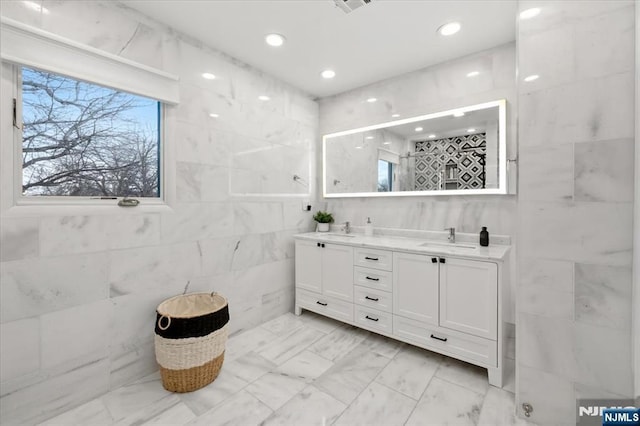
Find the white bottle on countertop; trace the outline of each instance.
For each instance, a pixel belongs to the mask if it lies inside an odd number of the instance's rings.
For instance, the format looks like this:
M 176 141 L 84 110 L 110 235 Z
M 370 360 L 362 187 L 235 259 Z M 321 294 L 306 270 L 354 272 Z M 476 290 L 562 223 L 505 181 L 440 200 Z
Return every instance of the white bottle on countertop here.
M 368 217 L 364 227 L 364 235 L 367 236 L 373 236 L 373 225 L 370 219 L 370 217 Z

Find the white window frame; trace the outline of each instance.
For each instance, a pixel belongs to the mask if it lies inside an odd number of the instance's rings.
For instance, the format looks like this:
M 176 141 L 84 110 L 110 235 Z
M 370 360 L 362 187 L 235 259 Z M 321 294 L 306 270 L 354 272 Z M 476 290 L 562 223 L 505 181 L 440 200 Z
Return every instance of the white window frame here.
M 3 37 L 0 91 L 0 167 L 0 210 L 3 216 L 26 216 L 48 214 L 68 214 L 129 213 L 170 211 L 175 202 L 175 172 L 175 148 L 167 136 L 166 111 L 178 102 L 178 78 L 163 72 L 51 34 L 2 17 L 2 33 Z M 140 204 L 134 208 L 119 207 L 117 203 L 122 197 L 112 200 L 102 200 L 89 197 L 65 196 L 22 196 L 22 131 L 13 125 L 14 110 L 13 103 L 16 99 L 16 122 L 22 124 L 22 91 L 21 66 L 32 67 L 80 80 L 157 100 L 162 103 L 160 120 L 159 177 L 160 193 L 158 198 L 136 197 Z M 6 34 L 12 35 L 18 42 L 33 43 L 37 46 L 42 39 L 47 49 L 59 47 L 73 55 L 93 63 L 97 73 L 84 78 L 66 73 L 54 64 L 50 67 L 42 63 L 43 54 L 36 65 L 29 57 L 25 59 L 12 56 L 12 48 L 5 49 Z M 138 81 L 148 75 L 159 83 L 168 83 L 171 87 L 166 91 L 166 84 L 157 84 L 159 96 L 154 96 L 154 83 L 138 90 L 126 90 L 118 86 L 117 78 L 102 84 L 100 71 L 109 66 L 111 72 L 121 70 L 123 75 L 133 75 Z

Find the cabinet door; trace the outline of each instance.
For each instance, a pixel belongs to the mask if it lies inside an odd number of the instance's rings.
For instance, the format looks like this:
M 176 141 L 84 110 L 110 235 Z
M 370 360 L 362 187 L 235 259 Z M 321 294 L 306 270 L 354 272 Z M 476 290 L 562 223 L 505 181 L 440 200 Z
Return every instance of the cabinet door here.
M 432 256 L 393 252 L 393 313 L 408 318 L 434 325 L 438 325 L 438 263 L 432 263 Z
M 321 248 L 322 254 L 322 290 L 324 295 L 347 301 L 353 301 L 353 247 L 324 243 L 324 247 Z
M 493 340 L 497 339 L 497 267 L 495 263 L 446 258 L 444 264 L 440 264 L 440 326 L 460 331 Z
M 296 287 L 304 289 L 318 293 L 322 293 L 322 249 L 317 242 L 299 240 L 295 242 L 295 283 Z

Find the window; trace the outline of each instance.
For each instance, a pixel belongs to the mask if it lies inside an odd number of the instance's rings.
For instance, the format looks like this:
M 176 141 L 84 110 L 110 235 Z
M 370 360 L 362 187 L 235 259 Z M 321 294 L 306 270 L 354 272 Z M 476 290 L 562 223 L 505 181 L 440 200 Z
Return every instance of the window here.
M 378 192 L 389 192 L 393 191 L 393 163 L 388 161 L 379 159 L 378 162 Z
M 101 197 L 140 197 L 159 198 L 161 194 L 160 137 L 162 104 L 156 100 L 120 91 L 53 73 L 21 67 L 22 140 L 21 152 L 22 166 L 22 195 L 26 197 L 50 196 Z

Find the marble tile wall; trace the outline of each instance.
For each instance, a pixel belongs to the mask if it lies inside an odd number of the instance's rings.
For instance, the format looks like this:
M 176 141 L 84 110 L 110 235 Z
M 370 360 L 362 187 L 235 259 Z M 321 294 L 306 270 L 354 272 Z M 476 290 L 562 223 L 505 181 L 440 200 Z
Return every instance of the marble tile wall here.
M 181 104 L 166 109 L 166 138 L 174 143 L 175 155 L 175 206 L 167 213 L 87 214 L 80 209 L 76 213 L 9 216 L 3 213 L 0 229 L 0 300 L 1 424 L 31 424 L 133 381 L 154 371 L 153 328 L 155 306 L 165 298 L 188 291 L 217 291 L 229 297 L 232 333 L 249 328 L 293 309 L 293 234 L 311 229 L 311 213 L 302 211 L 300 197 L 315 198 L 313 180 L 319 106 L 309 96 L 228 56 L 208 48 L 113 2 L 42 1 L 48 13 L 38 14 L 16 1 L 2 2 L 2 15 L 150 66 L 164 70 L 180 76 Z M 212 81 L 201 79 L 202 72 L 212 72 L 219 77 Z M 271 102 L 258 101 L 260 94 L 269 94 Z M 208 116 L 211 111 L 221 115 L 216 120 Z M 294 173 L 303 179 L 294 182 Z
M 391 114 L 398 113 L 405 118 L 501 99 L 507 99 L 507 126 L 508 158 L 515 157 L 517 150 L 515 127 L 516 98 L 515 65 L 515 42 L 444 63 L 389 79 L 367 86 L 320 100 L 320 135 L 390 121 Z M 438 230 L 453 226 L 460 232 L 479 233 L 482 226 L 487 226 L 490 233 L 509 235 L 516 241 L 516 221 L 517 205 L 515 196 L 432 196 L 426 197 L 361 198 L 321 199 L 328 210 L 332 211 L 337 222 L 350 221 L 355 225 L 363 225 L 370 216 L 375 227 Z M 515 322 L 512 306 L 516 303 L 509 287 L 505 298 L 510 301 L 504 313 L 505 321 Z M 481 72 L 477 77 L 469 78 L 465 75 L 474 69 Z M 369 103 L 365 100 L 372 96 L 377 98 L 377 102 Z M 515 273 L 512 273 L 511 285 L 515 282 Z M 319 153 L 322 148 L 320 142 L 317 147 Z M 316 170 L 322 170 L 319 162 Z M 318 176 L 319 183 L 323 176 Z
M 518 261 L 516 406 L 522 417 L 521 404 L 527 402 L 534 407 L 531 420 L 539 424 L 575 424 L 575 399 L 583 396 L 610 398 L 631 396 L 633 389 L 631 370 L 631 268 L 633 255 L 632 232 L 634 177 L 634 72 L 634 1 L 563 1 L 545 2 L 526 0 L 520 2 L 520 11 L 539 6 L 542 12 L 535 18 L 518 23 L 518 66 L 520 78 L 534 74 L 541 76 L 537 81 L 519 83 L 519 146 Z

